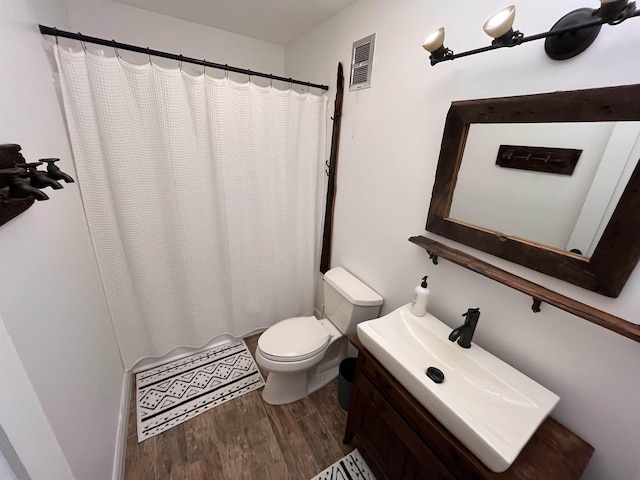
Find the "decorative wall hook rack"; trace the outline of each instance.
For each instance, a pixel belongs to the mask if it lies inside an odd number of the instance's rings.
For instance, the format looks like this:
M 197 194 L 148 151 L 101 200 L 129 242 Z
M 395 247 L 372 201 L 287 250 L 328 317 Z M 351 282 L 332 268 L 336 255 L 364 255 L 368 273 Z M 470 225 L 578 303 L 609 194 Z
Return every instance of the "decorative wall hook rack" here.
M 570 12 L 558 20 L 549 31 L 528 36 L 512 28 L 515 17 L 515 6 L 512 5 L 504 8 L 488 19 L 483 26 L 485 33 L 493 38 L 491 45 L 476 49 L 459 53 L 455 53 L 444 46 L 445 28 L 441 27 L 426 37 L 422 44 L 423 48 L 430 52 L 430 62 L 432 66 L 444 61 L 460 58 L 506 47 L 512 47 L 536 40 L 545 39 L 545 53 L 554 60 L 563 60 L 571 58 L 581 53 L 591 45 L 598 35 L 603 24 L 617 25 L 629 18 L 640 16 L 640 10 L 636 9 L 636 4 L 627 0 L 600 0 L 601 4 L 599 9 L 581 8 Z
M 40 189 L 45 188 L 60 189 L 64 187 L 58 181 L 59 179 L 67 183 L 74 182 L 73 178 L 59 169 L 55 164 L 59 158 L 45 158 L 35 162 L 27 162 L 21 153 L 21 146 L 17 144 L 2 144 L 0 148 L 0 226 L 25 211 L 36 201 L 48 200 L 49 196 Z M 37 170 L 43 163 L 47 163 L 47 170 Z

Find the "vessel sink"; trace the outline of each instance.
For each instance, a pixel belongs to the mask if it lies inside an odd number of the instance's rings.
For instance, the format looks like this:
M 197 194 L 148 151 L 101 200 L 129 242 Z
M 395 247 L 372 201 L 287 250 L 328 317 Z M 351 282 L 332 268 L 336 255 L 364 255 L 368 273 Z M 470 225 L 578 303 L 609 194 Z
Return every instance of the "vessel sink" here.
M 422 317 L 413 316 L 408 304 L 383 317 L 360 323 L 357 327 L 358 337 L 366 349 L 441 423 L 490 469 L 495 472 L 503 472 L 510 466 L 531 437 L 559 400 L 558 396 L 474 343 L 467 350 L 447 339 L 452 329 L 429 313 Z M 437 367 L 444 375 L 444 381 L 438 383 L 426 374 L 428 367 Z

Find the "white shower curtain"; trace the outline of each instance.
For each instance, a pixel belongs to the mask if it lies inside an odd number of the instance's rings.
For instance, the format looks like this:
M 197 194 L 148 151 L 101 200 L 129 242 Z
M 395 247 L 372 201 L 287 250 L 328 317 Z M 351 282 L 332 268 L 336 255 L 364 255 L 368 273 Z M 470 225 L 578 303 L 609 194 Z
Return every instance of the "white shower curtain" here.
M 325 182 L 324 162 L 326 95 L 302 94 L 206 76 L 192 76 L 177 68 L 167 69 L 154 65 L 132 65 L 120 59 L 83 52 L 73 52 L 55 47 L 65 108 L 86 216 L 125 368 L 129 368 L 142 358 L 162 355 L 179 346 L 200 346 L 223 333 L 239 336 L 292 316 L 312 314 L 320 246 Z

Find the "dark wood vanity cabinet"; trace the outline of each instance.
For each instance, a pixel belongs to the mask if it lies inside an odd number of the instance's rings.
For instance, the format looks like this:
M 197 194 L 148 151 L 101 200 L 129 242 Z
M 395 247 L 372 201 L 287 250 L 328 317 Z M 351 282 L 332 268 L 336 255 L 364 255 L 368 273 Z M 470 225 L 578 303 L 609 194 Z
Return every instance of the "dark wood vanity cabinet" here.
M 351 443 L 355 434 L 356 443 L 364 458 L 380 478 L 393 480 L 430 479 L 452 479 L 471 480 L 475 479 L 514 480 L 568 480 L 580 478 L 593 452 L 593 447 L 551 418 L 546 419 L 509 469 L 501 474 L 489 470 L 465 447 L 438 422 L 361 344 L 355 336 L 350 341 L 359 349 L 359 353 L 352 392 L 344 442 Z

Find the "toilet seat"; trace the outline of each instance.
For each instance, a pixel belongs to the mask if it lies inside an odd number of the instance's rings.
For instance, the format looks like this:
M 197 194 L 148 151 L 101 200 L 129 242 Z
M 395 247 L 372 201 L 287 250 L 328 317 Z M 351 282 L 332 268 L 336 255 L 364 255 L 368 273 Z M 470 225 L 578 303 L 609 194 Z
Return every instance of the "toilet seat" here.
M 313 315 L 308 317 L 295 317 L 280 321 L 266 330 L 260 337 L 258 341 L 258 346 L 262 355 L 268 359 L 281 362 L 293 362 L 305 360 L 315 356 L 322 352 L 328 345 L 331 339 L 331 335 Z

